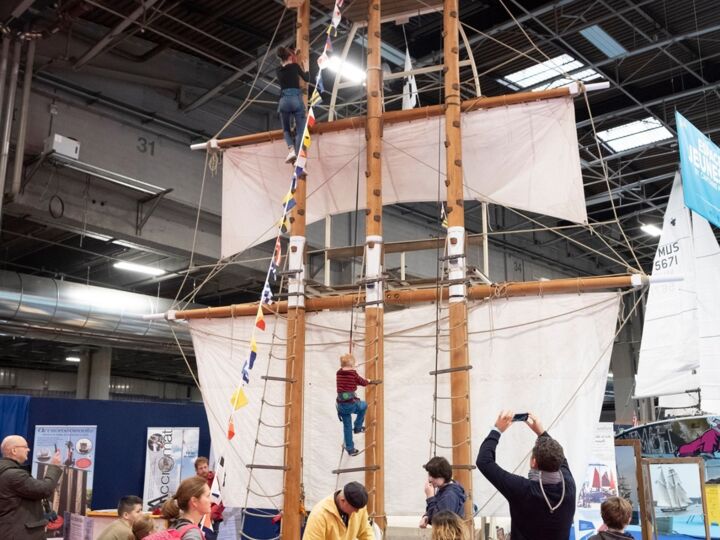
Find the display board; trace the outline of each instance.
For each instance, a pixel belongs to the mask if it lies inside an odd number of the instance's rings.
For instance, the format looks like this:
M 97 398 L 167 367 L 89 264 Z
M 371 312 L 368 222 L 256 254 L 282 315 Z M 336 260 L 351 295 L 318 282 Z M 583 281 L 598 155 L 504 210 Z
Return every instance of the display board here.
M 62 526 L 65 512 L 84 515 L 91 503 L 93 486 L 93 471 L 95 466 L 96 426 L 64 425 L 38 425 L 35 429 L 32 464 L 32 476 L 42 478 L 56 450 L 61 451 L 61 464 L 63 474 L 52 497 L 48 499 L 51 507 L 61 518 L 50 524 L 48 528 L 48 538 L 63 536 Z
M 182 480 L 195 474 L 194 463 L 198 456 L 199 436 L 199 427 L 148 427 L 145 443 L 146 451 L 145 478 L 143 496 L 144 511 L 150 511 L 162 505 L 167 498 L 173 495 Z
M 640 528 L 642 540 L 651 540 L 652 522 L 647 518 L 650 514 L 644 488 L 644 480 L 641 462 L 641 448 L 639 440 L 615 440 L 615 459 L 618 482 L 618 496 L 623 497 L 631 503 L 633 512 L 629 527 Z

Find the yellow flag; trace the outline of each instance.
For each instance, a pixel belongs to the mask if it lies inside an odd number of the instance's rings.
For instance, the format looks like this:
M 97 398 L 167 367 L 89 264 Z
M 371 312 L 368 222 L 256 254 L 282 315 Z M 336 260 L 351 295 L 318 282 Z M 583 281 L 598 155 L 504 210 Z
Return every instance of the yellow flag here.
M 233 409 L 237 410 L 247 405 L 249 401 L 242 387 L 239 387 L 233 394 L 231 398 L 231 404 L 233 405 Z

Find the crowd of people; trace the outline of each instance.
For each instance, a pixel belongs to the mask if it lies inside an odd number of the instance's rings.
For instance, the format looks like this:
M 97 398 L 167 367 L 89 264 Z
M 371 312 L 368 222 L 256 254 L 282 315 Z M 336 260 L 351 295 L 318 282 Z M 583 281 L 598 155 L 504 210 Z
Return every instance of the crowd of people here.
M 476 462 L 478 469 L 509 503 L 512 540 L 565 540 L 569 538 L 575 511 L 575 483 L 560 443 L 550 436 L 538 418 L 530 413 L 519 418 L 510 411 L 502 411 L 480 447 Z M 21 436 L 9 436 L 2 440 L 0 466 L 0 529 L 7 540 L 43 540 L 48 517 L 41 501 L 52 495 L 62 474 L 59 451 L 54 455 L 41 479 L 34 479 L 22 466 L 27 460 L 31 448 Z M 210 487 L 214 478 L 207 459 L 202 456 L 195 461 L 196 475 L 182 481 L 174 495 L 163 503 L 160 513 L 177 539 L 186 540 L 213 540 L 217 531 L 217 525 L 222 519 L 222 506 L 212 504 Z M 468 522 L 474 517 L 465 513 L 467 497 L 465 490 L 452 476 L 452 466 L 444 457 L 435 456 L 423 466 L 428 475 L 424 487 L 426 510 L 419 523 L 420 528 L 432 527 L 432 540 L 469 540 Z M 370 540 L 375 538 L 367 510 L 368 494 L 365 487 L 357 482 L 349 482 L 342 488 L 316 504 L 309 515 L 303 537 L 308 540 Z M 99 535 L 98 540 L 156 540 L 156 524 L 162 522 L 142 513 L 142 500 L 135 495 L 120 498 L 117 509 L 118 518 Z M 525 423 L 537 436 L 531 452 L 529 474 L 522 476 L 505 471 L 496 462 L 496 450 L 502 434 L 515 423 Z M 632 509 L 627 500 L 612 496 L 601 505 L 604 526 L 591 540 L 631 538 L 624 530 L 630 521 Z M 342 376 L 361 384 L 352 374 L 355 366 L 346 358 Z

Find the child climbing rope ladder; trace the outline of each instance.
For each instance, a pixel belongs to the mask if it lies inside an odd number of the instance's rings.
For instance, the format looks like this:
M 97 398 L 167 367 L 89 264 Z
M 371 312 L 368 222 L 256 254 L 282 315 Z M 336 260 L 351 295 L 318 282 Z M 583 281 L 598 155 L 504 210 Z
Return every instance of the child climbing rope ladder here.
M 367 403 L 359 399 L 356 393 L 358 385 L 365 386 L 378 383 L 378 381 L 369 381 L 360 376 L 355 369 L 356 361 L 352 354 L 344 354 L 340 359 L 341 366 L 336 375 L 336 385 L 337 393 L 336 406 L 339 419 L 343 422 L 344 436 L 344 447 L 350 456 L 355 456 L 361 452 L 354 446 L 353 433 L 357 434 L 365 431 L 363 424 L 367 408 Z M 356 415 L 354 425 L 352 419 L 352 414 Z

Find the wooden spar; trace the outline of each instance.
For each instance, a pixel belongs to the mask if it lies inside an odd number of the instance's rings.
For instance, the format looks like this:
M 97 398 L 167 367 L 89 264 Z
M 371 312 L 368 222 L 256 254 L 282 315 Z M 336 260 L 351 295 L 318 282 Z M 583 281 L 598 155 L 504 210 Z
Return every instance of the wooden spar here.
M 635 275 L 597 276 L 558 279 L 543 281 L 513 282 L 475 285 L 468 288 L 468 298 L 474 300 L 493 298 L 504 298 L 590 292 L 604 290 L 615 290 L 648 285 L 648 276 Z M 257 315 L 258 302 L 252 303 L 178 311 L 169 313 L 167 318 L 179 320 L 222 318 Z M 306 299 L 306 312 L 348 309 L 365 301 L 365 293 L 351 293 L 342 295 L 326 296 Z M 435 286 L 425 289 L 398 289 L 384 291 L 384 303 L 390 305 L 411 305 L 437 301 L 437 291 Z M 287 312 L 287 301 L 282 301 L 263 306 L 264 313 L 270 315 L 278 313 L 283 314 Z M 442 299 L 448 300 L 447 290 L 443 290 Z
M 459 0 L 445 0 L 443 16 L 444 38 L 445 133 L 448 236 L 446 255 L 454 254 L 463 255 L 449 264 L 449 277 L 455 280 L 460 279 L 462 284 L 449 286 L 449 343 L 450 369 L 455 370 L 450 373 L 450 394 L 455 397 L 450 400 L 452 428 L 452 465 L 456 467 L 453 476 L 465 488 L 467 495 L 464 512 L 466 522 L 470 530 L 470 538 L 474 537 L 472 470 L 469 466 L 474 463 L 472 456 L 470 397 L 470 378 L 467 334 L 467 306 L 465 280 L 465 245 L 461 123 L 461 99 L 459 69 Z
M 572 95 L 572 91 L 567 86 L 546 91 L 528 92 L 489 97 L 484 96 L 463 101 L 461 105 L 462 112 L 506 106 L 541 100 L 550 99 Z M 382 114 L 382 121 L 384 125 L 411 121 L 443 115 L 445 106 L 443 104 L 405 110 L 389 111 Z M 238 147 L 284 139 L 282 130 L 274 130 L 217 140 L 217 145 L 222 148 Z M 312 134 L 321 134 L 365 127 L 366 123 L 366 117 L 351 117 L 328 122 L 319 122 L 310 130 Z M 193 149 L 205 148 L 205 143 L 197 145 L 193 145 Z
M 381 45 L 381 0 L 370 0 L 368 4 L 367 89 L 366 152 L 366 251 L 364 276 L 366 280 L 377 277 L 378 281 L 366 284 L 366 299 L 373 301 L 365 306 L 365 377 L 370 380 L 384 380 L 384 308 L 382 303 L 384 286 L 382 279 L 382 176 L 381 163 L 383 119 Z M 365 486 L 369 494 L 368 507 L 369 515 L 384 533 L 387 524 L 384 501 L 385 472 L 384 465 L 384 384 L 377 384 L 366 387 L 367 405 L 365 443 Z
M 287 318 L 286 372 L 287 381 L 285 395 L 285 429 L 284 440 L 287 444 L 285 451 L 284 498 L 280 537 L 289 540 L 300 540 L 304 509 L 302 483 L 302 454 L 304 370 L 305 334 L 306 329 L 304 304 L 298 296 L 294 300 L 295 305 L 289 308 Z M 305 264 L 304 239 L 306 232 L 306 174 L 298 179 L 294 196 L 296 204 L 290 215 L 291 230 L 293 237 L 302 237 L 302 253 L 299 259 L 301 269 Z M 310 0 L 305 0 L 297 10 L 296 44 L 300 52 L 301 62 L 309 63 L 309 46 Z M 288 281 L 304 279 L 304 275 L 288 275 Z M 296 246 L 288 246 L 287 257 L 291 256 L 291 249 L 300 249 Z M 307 92 L 303 91 L 304 103 L 307 107 Z M 301 80 L 301 89 L 306 89 L 305 82 Z M 301 125 L 295 129 L 304 129 Z

